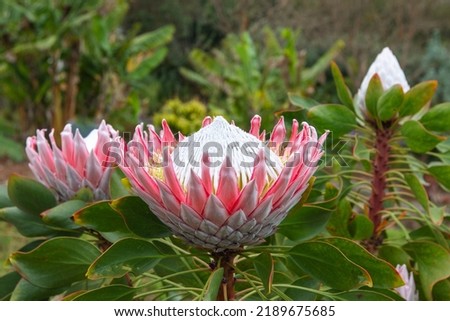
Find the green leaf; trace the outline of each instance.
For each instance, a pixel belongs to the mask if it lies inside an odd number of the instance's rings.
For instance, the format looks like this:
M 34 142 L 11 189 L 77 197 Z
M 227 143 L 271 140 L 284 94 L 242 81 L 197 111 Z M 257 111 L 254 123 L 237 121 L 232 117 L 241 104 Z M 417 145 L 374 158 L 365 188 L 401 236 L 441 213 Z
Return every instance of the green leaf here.
M 291 209 L 289 214 L 285 220 L 280 225 L 278 231 L 292 240 L 297 241 L 310 239 L 324 230 L 331 215 L 331 211 L 335 208 L 339 191 L 332 183 L 328 182 L 325 183 L 324 192 L 318 195 L 323 195 L 323 199 L 320 203 L 320 207 L 313 205 L 304 205 L 313 190 L 313 185 L 316 178 L 312 178 L 307 189 L 304 193 L 301 200 Z
M 335 246 L 350 260 L 367 271 L 372 279 L 374 287 L 390 289 L 398 287 L 404 284 L 402 279 L 393 266 L 384 260 L 378 258 L 353 241 L 343 238 L 339 238 L 334 238 L 321 239 L 324 241 Z
M 152 31 L 140 35 L 135 37 L 134 37 L 130 43 L 127 54 L 130 56 L 151 50 L 153 50 L 158 47 L 165 45 L 172 40 L 175 30 L 174 26 L 168 25 Z
M 336 294 L 339 298 L 350 301 L 404 301 L 399 295 L 392 291 L 387 290 L 383 289 L 376 289 L 364 287 L 360 289 L 342 293 Z
M 88 291 L 74 297 L 71 301 L 128 301 L 132 300 L 136 292 L 137 289 L 122 285 L 110 285 L 104 287 Z
M 11 295 L 19 281 L 20 281 L 21 277 L 17 272 L 11 272 L 7 274 L 6 274 L 1 277 L 0 278 L 0 301 L 6 301 L 10 299 Z
M 398 247 L 391 245 L 384 245 L 379 248 L 378 255 L 378 257 L 390 263 L 394 266 L 401 265 L 405 264 L 408 265 L 410 260 L 410 256 L 402 249 Z
M 340 290 L 349 290 L 364 285 L 372 285 L 372 281 L 369 273 L 356 264 L 351 261 L 335 246 L 323 241 L 310 241 L 298 245 L 292 248 L 289 252 L 293 263 L 306 272 L 333 288 Z
M 415 120 L 409 120 L 402 125 L 401 130 L 402 135 L 405 137 L 406 143 L 413 152 L 420 153 L 424 153 L 433 149 L 436 145 L 445 140 L 445 137 L 434 135 L 424 128 L 422 124 Z
M 417 264 L 417 267 L 419 271 L 419 277 L 424 295 L 428 300 L 432 300 L 432 291 L 435 284 L 440 281 L 450 277 L 450 252 L 438 244 L 426 241 L 414 241 L 403 246 L 406 252 L 411 255 Z
M 3 208 L 8 207 L 12 207 L 14 206 L 12 202 L 9 198 L 6 185 L 0 185 L 0 209 Z
M 437 226 L 439 226 L 444 222 L 444 218 L 446 213 L 446 206 L 438 207 L 434 205 L 430 208 L 429 212 L 431 221 Z
M 8 191 L 9 197 L 16 207 L 28 213 L 38 215 L 44 211 L 57 205 L 56 199 L 50 190 L 40 183 L 32 179 L 13 174 L 10 177 L 8 181 Z
M 212 272 L 208 281 L 207 281 L 205 294 L 203 300 L 206 301 L 214 301 L 218 298 L 217 297 L 220 287 L 222 284 L 224 270 L 223 268 L 219 268 Z
M 352 239 L 357 240 L 362 240 L 370 238 L 373 233 L 374 229 L 374 225 L 372 221 L 366 216 L 362 214 L 358 215 L 355 215 L 353 219 L 349 222 L 348 229 L 351 235 Z
M 90 203 L 94 201 L 94 195 L 92 189 L 87 187 L 85 187 L 80 189 L 75 193 L 75 194 L 72 199 L 82 201 L 86 203 Z
M 450 165 L 436 165 L 428 168 L 428 170 L 436 179 L 442 186 L 448 190 L 450 190 Z
M 450 102 L 446 103 L 443 103 L 432 107 L 420 120 L 420 121 L 426 129 L 434 131 L 443 132 L 450 131 Z
M 82 294 L 92 290 L 98 289 L 101 287 L 107 285 L 104 283 L 108 283 L 108 285 L 128 285 L 128 283 L 124 284 L 117 284 L 113 282 L 117 280 L 111 280 L 110 284 L 109 282 L 104 282 L 104 280 L 90 280 L 86 279 L 81 281 L 76 282 L 69 287 L 64 290 L 64 297 L 61 299 L 64 301 L 71 301 Z
M 109 242 L 114 242 L 122 238 L 135 236 L 127 227 L 123 218 L 120 214 L 111 207 L 109 201 L 101 201 L 86 207 L 75 213 L 73 217 L 76 224 L 99 231 Z
M 433 300 L 442 301 L 450 301 L 450 279 L 446 279 L 446 280 L 439 281 L 433 288 L 433 293 L 432 291 L 433 299 Z
M 74 224 L 71 218 L 74 214 L 76 212 L 85 206 L 86 204 L 85 202 L 78 200 L 70 200 L 42 213 L 41 215 L 44 222 L 49 225 L 65 229 L 75 229 L 79 228 L 79 225 Z
M 138 66 L 134 69 L 129 74 L 130 79 L 135 80 L 133 81 L 139 80 L 149 75 L 164 59 L 168 53 L 168 49 L 164 47 L 158 49 L 148 57 L 141 61 Z
M 450 163 L 450 136 L 448 136 L 445 140 L 436 146 L 437 150 L 441 153 L 442 153 L 441 155 L 437 155 L 437 157 L 441 158 L 441 160 L 445 161 L 446 158 L 448 163 L 449 161 Z
M 393 86 L 385 92 L 383 94 L 379 99 L 377 103 L 377 112 L 379 119 L 383 121 L 387 121 L 391 119 L 396 115 L 400 108 L 402 104 L 404 97 L 403 89 L 401 85 L 398 84 Z
M 181 67 L 179 70 L 180 74 L 187 79 L 191 81 L 207 88 L 212 91 L 214 88 L 213 84 L 206 78 L 199 74 L 186 68 Z
M 401 117 L 413 115 L 420 111 L 424 106 L 430 102 L 437 88 L 438 83 L 434 80 L 429 81 L 425 81 L 418 84 L 413 87 L 407 92 L 405 94 L 403 103 L 400 108 L 399 113 Z
M 35 249 L 27 253 L 21 252 L 15 252 L 10 256 L 10 260 L 15 269 L 26 279 L 34 285 L 44 288 L 56 288 L 69 285 L 74 282 L 85 279 L 85 275 L 88 268 L 92 261 L 96 259 L 100 252 L 95 246 L 88 242 L 77 238 L 61 237 L 51 239 L 43 243 Z
M 272 288 L 272 284 L 274 273 L 274 261 L 270 253 L 262 253 L 253 259 L 253 263 L 256 271 L 257 276 L 260 278 L 267 293 L 271 293 Z
M 430 241 L 438 244 L 442 246 L 448 250 L 450 246 L 446 238 L 438 227 L 428 224 L 420 227 L 410 232 L 409 234 L 412 240 L 417 241 Z
M 50 297 L 63 292 L 66 288 L 53 288 L 49 289 L 47 288 L 39 287 L 33 284 L 22 278 L 18 283 L 13 292 L 10 299 L 12 301 L 47 301 Z
M 131 195 L 130 194 L 130 192 L 128 188 L 122 183 L 122 179 L 125 177 L 123 173 L 118 169 L 117 169 L 115 170 L 114 170 L 111 176 L 110 183 L 110 191 L 111 199 L 115 199 L 127 196 Z
M 338 97 L 341 103 L 346 106 L 351 110 L 353 111 L 354 109 L 353 100 L 352 95 L 349 89 L 345 83 L 343 76 L 339 68 L 335 62 L 331 62 L 331 68 L 332 74 L 336 88 Z
M 291 288 L 287 288 L 285 294 L 294 301 L 315 301 L 317 298 L 317 294 L 313 292 L 306 290 L 308 289 L 319 290 L 320 286 L 320 281 L 309 276 L 303 276 L 292 283 L 293 286 L 302 287 L 307 289 Z
M 330 105 L 319 105 L 312 108 L 308 110 L 307 116 L 312 125 L 316 127 L 319 131 L 324 132 L 325 130 L 329 130 L 333 132 L 333 136 L 336 138 L 340 136 L 349 132 L 355 128 L 357 124 L 355 114 L 345 106 L 341 105 L 328 104 Z
M 162 256 L 154 244 L 144 240 L 131 238 L 127 238 L 118 241 L 106 250 L 89 268 L 86 275 L 91 279 L 109 278 L 110 277 L 116 278 L 121 277 L 130 272 L 137 276 L 154 267 L 160 260 Z
M 291 104 L 297 107 L 299 107 L 303 109 L 308 109 L 315 106 L 320 105 L 320 103 L 310 98 L 301 96 L 301 95 L 293 93 L 288 93 L 288 97 Z
M 39 216 L 27 213 L 21 210 L 16 207 L 8 207 L 0 209 L 0 219 L 1 219 L 15 226 L 19 233 L 27 237 L 31 237 L 46 236 L 51 235 L 56 233 L 56 230 L 52 229 L 43 222 Z
M 384 91 L 380 76 L 378 74 L 374 74 L 370 81 L 366 92 L 365 101 L 366 107 L 368 111 L 371 115 L 375 117 L 378 115 L 377 106 L 379 100 L 382 95 L 383 95 Z
M 421 205 L 428 214 L 430 208 L 429 205 L 429 201 L 427 193 L 424 187 L 416 175 L 412 174 L 404 174 L 405 179 L 411 190 L 414 194 L 417 200 Z
M 122 215 L 128 228 L 137 235 L 146 238 L 156 238 L 170 236 L 172 233 L 167 226 L 158 219 L 151 211 L 146 203 L 141 198 L 134 196 L 127 196 L 111 202 L 111 207 Z
M 348 229 L 348 225 L 350 218 L 352 215 L 352 208 L 350 203 L 347 199 L 343 198 L 343 199 L 339 201 L 338 206 L 336 210 L 332 212 L 330 219 L 327 225 L 327 229 L 331 235 L 346 237 L 350 237 L 350 233 Z
M 283 235 L 294 241 L 309 240 L 324 230 L 331 215 L 331 212 L 319 207 L 305 205 L 297 210 L 294 208 L 284 221 L 279 225 L 278 232 Z

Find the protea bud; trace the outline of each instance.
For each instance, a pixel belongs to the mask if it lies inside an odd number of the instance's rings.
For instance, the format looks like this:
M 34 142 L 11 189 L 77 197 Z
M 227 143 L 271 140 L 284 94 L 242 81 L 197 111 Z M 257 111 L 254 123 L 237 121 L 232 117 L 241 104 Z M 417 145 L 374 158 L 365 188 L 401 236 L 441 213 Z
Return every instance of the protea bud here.
M 50 144 L 45 137 L 45 129 L 37 130 L 36 136 L 28 137 L 26 144 L 26 151 L 29 161 L 29 166 L 37 179 L 53 191 L 61 202 L 71 199 L 80 189 L 85 188 L 92 189 L 94 200 L 100 200 L 109 198 L 109 181 L 112 168 L 110 166 L 108 150 L 104 148 L 106 144 L 112 141 L 118 134 L 111 126 L 102 121 L 98 129 L 94 129 L 87 137 L 83 138 L 77 128 L 73 134 L 71 125 L 67 124 L 61 134 L 61 150 L 57 145 L 54 138 L 54 129 L 50 132 L 49 136 Z
M 175 235 L 198 247 L 218 252 L 229 249 L 238 249 L 245 245 L 258 244 L 273 233 L 292 207 L 299 201 L 317 167 L 318 162 L 323 153 L 322 146 L 327 134 L 318 137 L 314 128 L 303 122 L 303 130 L 298 132 L 299 123 L 294 120 L 290 137 L 287 146 L 283 146 L 286 134 L 283 118 L 276 125 L 268 141 L 264 143 L 264 133 L 260 134 L 260 116 L 255 116 L 252 120 L 249 134 L 218 116 L 213 120 L 209 117 L 205 118 L 201 129 L 189 137 L 176 139 L 164 120 L 162 134 L 158 135 L 151 126 L 148 133 L 144 131 L 142 125 L 137 126 L 133 140 L 126 145 L 122 142 L 125 162 L 121 163 L 121 168 L 130 181 L 133 191 L 143 199 L 158 218 L 172 229 Z
M 385 47 L 378 55 L 370 67 L 364 78 L 356 96 L 356 102 L 363 114 L 367 114 L 365 99 L 367 90 L 372 77 L 376 74 L 379 76 L 382 86 L 385 91 L 396 85 L 400 85 L 405 93 L 409 91 L 410 87 L 407 81 L 404 73 L 396 57 L 388 47 Z
M 395 289 L 396 292 L 403 298 L 407 301 L 418 301 L 419 299 L 418 294 L 416 290 L 415 283 L 413 275 L 413 273 L 408 273 L 408 269 L 407 269 L 406 265 L 397 265 L 396 268 L 397 272 L 399 273 L 403 280 L 405 284 L 405 285 L 402 286 Z

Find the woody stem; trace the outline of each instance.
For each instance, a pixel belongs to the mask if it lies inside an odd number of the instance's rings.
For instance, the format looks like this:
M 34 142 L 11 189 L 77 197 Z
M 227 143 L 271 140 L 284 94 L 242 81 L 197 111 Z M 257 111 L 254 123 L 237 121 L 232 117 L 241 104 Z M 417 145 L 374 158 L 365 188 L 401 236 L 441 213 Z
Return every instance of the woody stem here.
M 367 243 L 366 246 L 370 252 L 375 252 L 378 246 L 382 241 L 380 234 L 381 233 L 382 217 L 381 212 L 384 208 L 383 202 L 385 197 L 386 189 L 386 174 L 389 169 L 388 163 L 389 159 L 390 151 L 389 141 L 392 136 L 392 130 L 388 124 L 384 124 L 385 126 L 376 129 L 376 138 L 374 146 L 375 152 L 375 157 L 373 163 L 373 171 L 372 190 L 369 202 L 369 211 L 368 215 L 374 225 L 372 237 Z
M 217 298 L 218 301 L 233 301 L 235 298 L 235 291 L 234 287 L 235 283 L 234 272 L 235 271 L 234 266 L 234 260 L 238 252 L 234 251 L 226 251 L 213 255 L 214 258 L 218 264 L 219 268 L 223 268 L 224 272 L 221 286 L 220 286 Z

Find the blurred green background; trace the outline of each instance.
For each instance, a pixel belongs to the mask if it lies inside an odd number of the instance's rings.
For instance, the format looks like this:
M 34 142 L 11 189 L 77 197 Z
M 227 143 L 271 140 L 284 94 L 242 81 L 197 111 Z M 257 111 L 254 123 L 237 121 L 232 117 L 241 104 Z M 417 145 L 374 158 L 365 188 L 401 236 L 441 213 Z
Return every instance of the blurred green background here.
M 262 114 L 265 127 L 273 124 L 275 111 L 290 108 L 286 93 L 293 92 L 325 103 L 336 100 L 328 66 L 331 60 L 336 60 L 344 72 L 351 89 L 356 89 L 374 56 L 385 46 L 390 46 L 397 55 L 411 83 L 429 79 L 439 79 L 438 100 L 450 100 L 449 24 L 450 0 L 433 1 L 333 0 L 306 1 L 302 0 L 196 0 L 188 1 L 174 0 L 156 1 L 134 0 L 3 0 L 0 4 L 0 157 L 3 163 L 11 160 L 19 162 L 24 160 L 23 146 L 25 138 L 38 128 L 53 127 L 58 132 L 69 121 L 86 131 L 104 118 L 120 130 L 131 130 L 138 121 L 159 122 L 165 117 L 176 130 L 191 133 L 205 114 L 223 114 L 245 127 L 252 114 Z

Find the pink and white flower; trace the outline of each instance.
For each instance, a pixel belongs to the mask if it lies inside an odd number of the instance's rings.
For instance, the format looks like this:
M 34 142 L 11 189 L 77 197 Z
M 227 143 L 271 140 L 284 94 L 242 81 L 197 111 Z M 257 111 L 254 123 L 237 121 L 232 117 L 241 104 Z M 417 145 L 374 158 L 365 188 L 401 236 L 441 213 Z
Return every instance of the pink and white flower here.
M 395 288 L 395 291 L 403 298 L 407 301 L 418 301 L 419 299 L 418 293 L 417 293 L 414 279 L 413 274 L 412 272 L 409 273 L 407 268 L 404 264 L 402 265 L 397 265 L 396 268 L 397 272 L 399 273 L 403 280 L 405 284 L 401 287 Z
M 106 144 L 113 141 L 118 134 L 111 126 L 102 121 L 98 129 L 94 129 L 87 137 L 83 138 L 77 128 L 73 134 L 71 125 L 67 124 L 61 134 L 61 150 L 57 145 L 54 138 L 54 130 L 52 129 L 49 135 L 50 143 L 45 137 L 45 129 L 37 130 L 36 136 L 28 137 L 26 144 L 26 153 L 30 162 L 29 166 L 37 179 L 42 183 L 53 191 L 57 196 L 59 201 L 65 201 L 71 199 L 80 189 L 85 188 L 91 189 L 95 200 L 100 200 L 109 198 L 109 181 L 112 169 L 109 160 L 109 150 L 104 148 Z
M 282 118 L 275 126 L 269 140 L 264 142 L 265 133 L 260 133 L 260 117 L 256 116 L 252 119 L 250 132 L 246 132 L 221 117 L 205 118 L 201 129 L 189 137 L 180 136 L 177 140 L 166 122 L 162 122 L 163 130 L 159 136 L 151 125 L 146 133 L 142 124 L 137 126 L 133 138 L 126 146 L 122 139 L 124 161 L 119 165 L 130 182 L 133 191 L 143 199 L 158 218 L 168 226 L 175 235 L 198 247 L 218 252 L 228 249 L 237 249 L 243 246 L 261 243 L 267 237 L 273 234 L 290 209 L 299 201 L 317 167 L 317 164 L 323 153 L 322 148 L 326 133 L 319 138 L 314 128 L 305 123 L 300 131 L 298 122 L 294 120 L 291 134 L 285 148 L 282 143 L 286 140 L 286 129 Z
M 363 113 L 366 113 L 365 97 L 370 81 L 375 74 L 379 75 L 383 88 L 385 91 L 398 84 L 402 87 L 404 92 L 408 92 L 410 88 L 405 75 L 396 57 L 388 47 L 385 47 L 378 55 L 370 67 L 364 78 L 356 96 L 356 100 L 357 106 L 362 109 Z

